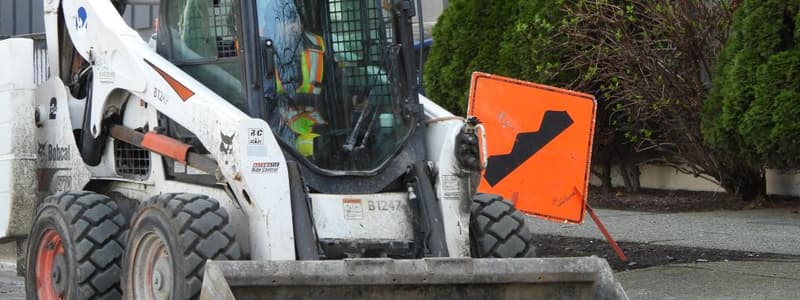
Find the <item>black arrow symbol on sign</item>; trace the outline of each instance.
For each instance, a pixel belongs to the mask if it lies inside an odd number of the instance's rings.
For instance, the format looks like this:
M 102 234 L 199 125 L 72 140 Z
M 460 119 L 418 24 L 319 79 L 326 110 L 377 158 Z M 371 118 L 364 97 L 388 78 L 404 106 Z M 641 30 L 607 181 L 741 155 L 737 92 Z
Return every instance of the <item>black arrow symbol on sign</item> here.
M 550 142 L 572 125 L 574 122 L 566 111 L 547 111 L 544 116 L 539 131 L 523 133 L 518 134 L 514 145 L 510 154 L 504 155 L 492 156 L 488 158 L 488 165 L 484 176 L 490 185 L 494 186 L 515 170 L 524 162 L 534 155 Z

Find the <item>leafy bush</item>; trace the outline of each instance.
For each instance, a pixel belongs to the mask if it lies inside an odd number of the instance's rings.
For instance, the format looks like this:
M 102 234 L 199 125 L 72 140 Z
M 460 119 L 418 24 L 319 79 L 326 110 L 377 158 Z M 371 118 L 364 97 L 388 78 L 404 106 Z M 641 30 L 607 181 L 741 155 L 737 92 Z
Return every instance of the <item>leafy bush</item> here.
M 575 88 L 576 79 L 586 72 L 579 66 L 567 63 L 578 51 L 567 46 L 567 35 L 562 31 L 567 19 L 564 0 L 526 0 L 508 1 L 501 5 L 493 5 L 499 1 L 459 0 L 453 1 L 434 29 L 435 43 L 425 69 L 427 75 L 425 87 L 431 98 L 455 113 L 463 115 L 468 95 L 470 75 L 474 71 L 481 71 L 539 83 L 568 88 Z M 610 188 L 610 167 L 612 157 L 627 167 L 626 158 L 630 148 L 618 141 L 624 140 L 609 126 L 607 109 L 601 104 L 599 111 L 594 146 L 594 157 L 603 167 L 596 173 L 603 179 L 604 187 Z M 491 7 L 502 9 L 501 17 L 476 12 L 487 10 L 486 3 Z M 630 191 L 636 191 L 638 178 L 625 179 Z M 585 88 L 581 91 L 592 93 L 597 89 Z M 485 27 L 484 23 L 492 23 L 494 27 Z
M 499 0 L 452 0 L 433 30 L 434 44 L 425 66 L 425 88 L 430 97 L 445 108 L 458 115 L 464 115 L 468 97 L 471 74 L 476 71 L 484 72 L 526 79 L 520 76 L 522 71 L 508 68 L 511 61 L 532 61 L 525 57 L 514 57 L 505 51 L 507 43 L 503 40 L 513 38 L 508 30 L 514 26 L 521 7 L 537 3 L 545 3 L 553 1 Z M 506 57 L 502 63 L 500 57 Z M 526 49 L 532 45 L 526 45 Z
M 673 166 L 686 173 L 720 183 L 727 188 L 728 178 L 749 177 L 749 173 L 741 174 L 742 162 L 735 157 L 712 150 L 703 143 L 701 120 L 704 103 L 708 95 L 713 64 L 727 39 L 732 10 L 738 5 L 737 1 L 721 0 L 698 1 L 694 0 L 581 0 L 565 6 L 570 19 L 561 29 L 567 37 L 566 48 L 576 49 L 574 57 L 566 62 L 568 69 L 585 70 L 573 86 L 577 89 L 594 91 L 602 99 L 610 115 L 607 121 L 636 152 L 648 152 L 646 159 L 651 162 Z M 739 193 L 734 188 L 728 191 Z
M 501 75 L 538 83 L 561 86 L 567 86 L 573 79 L 574 72 L 564 71 L 564 62 L 571 51 L 562 47 L 565 41 L 565 36 L 560 33 L 559 29 L 565 21 L 566 13 L 562 9 L 564 1 L 544 1 L 538 0 L 530 1 L 520 0 L 518 5 L 516 17 L 508 25 L 502 36 L 502 41 L 495 70 Z
M 751 176 L 763 178 L 763 167 L 794 169 L 800 167 L 798 156 L 800 152 L 800 67 L 800 0 L 746 0 L 734 16 L 731 37 L 718 62 L 711 94 L 704 108 L 703 131 L 706 142 L 717 151 L 724 152 L 746 163 Z M 742 183 L 733 182 L 734 186 L 749 193 L 764 193 L 763 180 L 746 180 Z
M 764 191 L 763 164 L 784 168 L 798 167 L 793 155 L 800 150 L 800 123 L 793 121 L 800 113 L 800 49 L 795 41 L 800 37 L 800 29 L 795 23 L 798 16 L 798 0 L 746 1 L 736 15 L 736 25 L 731 27 L 733 12 L 742 5 L 741 0 L 591 0 L 559 1 L 533 0 L 454 0 L 434 29 L 435 44 L 426 67 L 426 88 L 432 98 L 456 113 L 463 113 L 468 93 L 470 74 L 476 70 L 596 94 L 599 104 L 594 156 L 607 175 L 611 161 L 630 166 L 644 159 L 674 166 L 687 173 L 717 182 L 730 192 L 749 199 Z M 731 32 L 734 38 L 722 51 Z M 622 173 L 637 176 L 634 168 Z M 715 69 L 717 60 L 723 65 Z

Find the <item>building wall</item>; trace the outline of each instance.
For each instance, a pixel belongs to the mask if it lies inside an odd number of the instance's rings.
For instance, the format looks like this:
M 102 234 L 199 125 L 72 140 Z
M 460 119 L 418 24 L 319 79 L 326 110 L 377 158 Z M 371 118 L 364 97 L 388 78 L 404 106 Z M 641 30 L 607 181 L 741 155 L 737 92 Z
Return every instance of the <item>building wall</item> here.
M 0 0 L 0 38 L 5 37 L 18 35 L 44 32 L 43 9 L 44 0 Z M 158 13 L 158 5 L 146 4 L 141 4 L 137 5 L 128 5 L 124 14 L 126 22 L 141 33 L 146 40 L 153 31 L 153 25 Z M 428 31 L 433 26 L 447 4 L 447 0 L 421 0 L 423 7 L 423 17 Z
M 425 24 L 429 23 L 434 24 L 443 11 L 446 6 L 446 1 L 440 0 L 422 0 L 423 12 L 423 17 Z
M 640 181 L 641 187 L 653 189 L 699 191 L 724 192 L 724 189 L 714 182 L 705 179 L 682 173 L 671 167 L 651 165 L 643 165 L 639 167 L 641 172 Z M 773 195 L 800 196 L 800 173 L 795 172 L 791 173 L 784 173 L 774 170 L 766 169 L 767 193 Z M 614 166 L 612 169 L 612 184 L 617 187 L 623 187 L 624 183 L 618 167 Z M 600 180 L 596 176 L 592 175 L 591 180 L 591 185 L 600 186 Z
M 44 31 L 43 12 L 44 0 L 0 0 L 0 36 L 11 36 L 23 34 L 35 33 Z
M 439 17 L 447 6 L 446 0 L 421 0 L 422 6 L 423 25 L 425 32 L 425 39 L 432 38 L 432 28 L 436 23 Z M 415 25 L 418 23 L 418 18 L 414 17 L 412 21 Z M 418 38 L 415 27 L 415 38 L 419 39 Z
M 43 8 L 44 0 L 0 0 L 0 38 L 4 37 L 35 33 L 44 33 Z M 128 5 L 123 16 L 128 24 L 141 33 L 143 37 L 147 38 L 152 33 L 154 20 L 158 12 L 158 5 L 151 5 L 142 4 L 138 5 Z
M 44 0 L 0 0 L 0 38 L 24 34 L 36 33 L 40 33 L 44 32 L 44 15 L 42 11 L 44 6 Z M 129 25 L 140 32 L 146 40 L 153 31 L 153 22 L 158 15 L 158 5 L 152 4 L 140 4 L 136 5 L 128 5 L 123 16 Z M 442 13 L 447 4 L 447 0 L 422 0 L 422 13 L 426 25 L 427 33 L 427 37 L 430 37 L 430 29 Z
M 774 170 L 766 170 L 767 192 L 768 194 L 783 195 L 796 196 L 800 196 L 800 174 L 796 173 L 784 173 Z

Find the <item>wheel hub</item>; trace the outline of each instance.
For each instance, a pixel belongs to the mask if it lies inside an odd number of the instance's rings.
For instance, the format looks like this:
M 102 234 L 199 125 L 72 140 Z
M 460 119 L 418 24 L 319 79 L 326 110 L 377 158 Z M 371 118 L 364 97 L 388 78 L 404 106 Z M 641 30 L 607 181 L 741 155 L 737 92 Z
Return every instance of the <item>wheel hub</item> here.
M 156 291 L 158 291 L 162 289 L 163 287 L 163 283 L 161 278 L 162 276 L 161 272 L 157 271 L 155 271 L 153 277 L 153 289 Z
M 67 269 L 66 259 L 63 253 L 59 253 L 61 254 L 56 255 L 54 260 L 53 267 L 51 274 L 53 288 L 58 296 L 63 297 L 66 290 L 67 282 L 65 276 Z
M 61 237 L 56 230 L 51 228 L 44 231 L 39 241 L 36 254 L 35 270 L 37 294 L 39 300 L 55 300 L 62 299 L 65 295 L 69 281 L 68 274 L 68 265 Z
M 151 232 L 142 237 L 136 248 L 134 257 L 133 280 L 133 286 L 134 298 L 139 298 L 163 300 L 170 299 L 172 291 L 173 279 L 171 258 L 164 243 L 159 236 Z

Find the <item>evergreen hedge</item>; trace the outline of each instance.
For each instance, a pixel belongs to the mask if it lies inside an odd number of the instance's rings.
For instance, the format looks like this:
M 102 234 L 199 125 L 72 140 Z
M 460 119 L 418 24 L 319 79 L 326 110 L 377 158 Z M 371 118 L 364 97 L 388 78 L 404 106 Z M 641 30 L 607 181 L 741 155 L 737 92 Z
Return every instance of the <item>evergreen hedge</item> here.
M 456 114 L 463 115 L 466 107 L 471 72 L 481 71 L 539 83 L 581 90 L 598 96 L 601 112 L 598 121 L 597 131 L 595 157 L 610 146 L 632 147 L 636 151 L 654 151 L 662 163 L 682 167 L 682 171 L 714 180 L 730 192 L 749 200 L 765 194 L 764 168 L 800 169 L 800 78 L 800 0 L 709 0 L 705 1 L 637 0 L 452 0 L 434 30 L 434 44 L 425 68 L 425 87 L 431 98 Z
M 717 64 L 715 79 L 709 99 L 705 102 L 703 128 L 706 142 L 714 148 L 737 156 L 746 161 L 754 169 L 765 167 L 784 169 L 795 169 L 800 167 L 798 156 L 800 152 L 800 23 L 800 0 L 745 0 L 734 16 L 731 36 Z
M 564 17 L 560 7 L 563 1 L 523 0 L 452 0 L 433 30 L 434 44 L 425 66 L 425 89 L 430 97 L 445 108 L 458 115 L 464 115 L 468 97 L 471 74 L 476 71 L 484 72 L 547 84 L 555 84 L 555 78 L 561 74 L 554 71 L 560 61 L 560 54 L 556 51 L 548 51 L 556 42 L 552 37 L 558 23 Z

